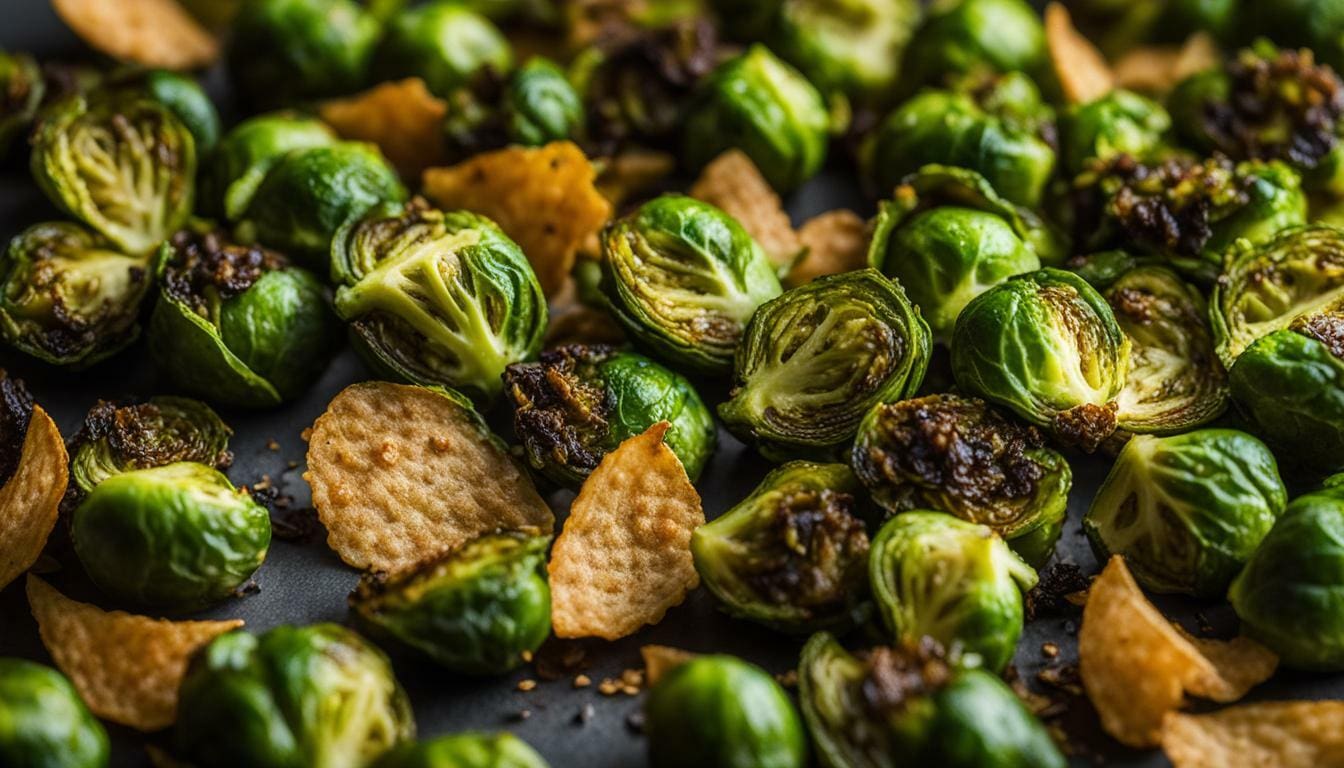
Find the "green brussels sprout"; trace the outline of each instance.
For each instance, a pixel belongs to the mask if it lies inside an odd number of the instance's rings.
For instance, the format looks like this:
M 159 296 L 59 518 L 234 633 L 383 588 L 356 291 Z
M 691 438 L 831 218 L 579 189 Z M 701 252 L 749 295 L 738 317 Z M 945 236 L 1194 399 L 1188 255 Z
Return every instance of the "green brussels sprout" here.
M 770 675 L 758 667 L 729 655 L 700 656 L 668 672 L 650 691 L 645 706 L 645 726 L 650 764 L 655 768 L 803 768 L 807 763 L 807 747 L 802 724 L 786 693 Z
M 148 255 L 185 222 L 191 211 L 196 169 L 196 151 L 191 131 L 165 106 L 148 99 L 89 98 L 74 96 L 47 107 L 34 133 L 31 163 L 32 175 L 51 200 L 68 213 L 102 235 L 127 255 Z
M 501 377 L 507 366 L 536 355 L 547 321 L 546 301 L 530 265 L 520 248 L 487 218 L 467 212 L 442 212 L 417 199 L 406 205 L 388 204 L 374 209 L 362 220 L 351 219 L 337 234 L 332 249 L 332 276 L 339 285 L 335 298 L 336 313 L 348 323 L 357 350 L 379 371 L 413 383 L 450 386 L 480 401 L 492 401 L 502 390 Z
M 1067 763 L 1044 728 L 1003 681 L 985 670 L 958 667 L 931 642 L 908 648 L 878 647 L 856 656 L 849 653 L 828 633 L 818 633 L 803 647 L 798 674 L 800 704 L 821 765 L 825 768 L 896 768 L 900 766 L 938 766 L 942 768 L 1065 768 Z
M 1103 296 L 1075 274 L 1048 268 L 1009 279 L 972 300 L 957 319 L 951 343 L 953 372 L 958 386 L 964 391 L 1008 408 L 1030 423 L 1050 429 L 1056 437 L 1091 452 L 1115 430 L 1116 398 L 1125 386 L 1131 345 Z
M 1228 429 L 1206 429 L 1168 437 L 1137 435 L 1125 445 L 1084 518 L 1083 527 L 1100 562 L 1115 554 L 1123 555 L 1137 582 L 1152 591 L 1209 597 L 1222 595 L 1283 510 L 1287 497 L 1274 457 L 1263 443 L 1246 433 Z
M 784 193 L 794 189 L 817 173 L 826 158 L 830 117 L 821 95 L 803 75 L 761 45 L 753 45 L 744 53 L 720 65 L 699 84 L 687 107 L 682 135 L 683 160 L 693 169 L 700 169 L 723 151 L 734 148 L 742 150 L 777 191 Z
M 911 85 L 934 84 L 949 74 L 983 71 L 1006 72 L 1016 71 L 1035 72 L 1043 69 L 1046 59 L 1045 34 L 1038 12 L 1023 0 L 936 0 L 928 6 L 926 17 L 905 52 L 902 78 Z
M 0 658 L 0 763 L 9 768 L 105 768 L 109 762 L 109 741 L 103 726 L 89 711 L 70 682 L 59 672 L 47 666 L 18 658 Z
M 1134 269 L 1164 266 L 1166 262 L 1162 258 L 1146 254 L 1141 255 L 1118 249 L 1114 249 L 1079 255 L 1071 258 L 1066 263 L 1067 269 L 1082 278 L 1096 289 L 1104 291 L 1117 281 L 1122 276 Z M 1214 280 L 1210 276 L 1209 284 Z
M 180 388 L 210 401 L 240 407 L 271 407 L 299 396 L 321 373 L 340 342 L 340 326 L 330 308 L 322 282 L 310 272 L 291 265 L 281 254 L 260 247 L 233 244 L 219 233 L 181 231 L 163 246 L 157 268 L 161 289 L 149 327 L 150 350 L 160 369 Z
M 1274 2 L 1237 2 L 1232 27 L 1233 36 L 1241 42 L 1266 37 L 1282 45 L 1301 46 L 1311 49 L 1315 56 L 1338 72 L 1344 71 L 1344 41 L 1339 32 L 1344 28 L 1344 6 L 1337 0 L 1278 0 Z
M 761 304 L 780 295 L 782 289 L 766 254 L 736 220 L 709 204 L 678 195 L 662 195 L 609 226 L 602 234 L 602 275 L 600 287 L 614 316 L 630 336 L 670 363 L 710 374 L 726 373 L 732 368 L 734 355 L 750 318 Z
M 1145 160 L 1156 157 L 1164 150 L 1166 133 L 1171 129 L 1172 119 L 1162 105 L 1143 96 L 1123 89 L 1115 89 L 1097 99 L 1070 107 L 1061 114 L 1059 129 L 1061 141 L 1060 157 L 1064 170 L 1071 175 L 1083 173 L 1096 161 L 1107 162 L 1122 154 Z
M 912 395 L 922 383 L 931 351 L 930 330 L 899 285 L 872 268 L 818 278 L 759 306 L 748 324 L 736 353 L 730 400 L 720 405 L 717 411 L 731 432 L 754 445 L 768 458 L 832 458 L 845 452 L 866 412 L 876 403 L 896 401 Z
M 555 482 L 576 489 L 608 452 L 662 420 L 672 424 L 664 438 L 694 482 L 717 446 L 717 432 L 711 412 L 687 379 L 642 355 L 602 345 L 571 345 L 543 352 L 539 362 L 513 363 L 504 371 L 504 385 L 514 410 L 514 430 L 521 441 L 528 464 Z
M 527 146 L 540 146 L 552 141 L 579 138 L 583 135 L 584 115 L 582 100 L 561 69 L 552 60 L 533 56 L 512 74 L 503 107 L 506 132 L 512 142 Z
M 77 556 L 92 581 L 113 598 L 141 605 L 173 610 L 192 610 L 231 596 L 262 565 L 272 537 L 269 513 L 246 493 L 237 490 L 219 470 L 192 462 L 178 462 L 167 465 L 124 472 L 100 481 L 76 508 L 71 521 L 71 536 Z
M 147 97 L 164 106 L 175 115 L 192 134 L 198 159 L 205 159 L 218 143 L 221 131 L 220 117 L 214 104 L 199 82 L 191 76 L 168 70 L 154 70 L 142 71 L 133 69 L 111 75 L 106 85 L 113 88 L 123 88 Z
M 36 223 L 15 237 L 0 259 L 0 337 L 12 347 L 46 362 L 79 370 L 121 351 L 138 337 L 140 308 L 152 282 L 146 258 L 125 255 L 98 235 L 80 225 L 67 222 Z
M 221 635 L 196 654 L 190 662 L 180 688 L 176 724 L 172 735 L 177 755 L 198 768 L 231 768 L 242 765 L 260 768 L 365 768 L 397 745 L 414 738 L 415 727 L 410 704 L 385 655 L 354 632 L 328 622 L 305 627 L 279 626 L 258 637 L 241 630 Z
M 122 406 L 106 401 L 99 401 L 87 414 L 82 428 L 72 441 L 70 448 L 70 479 L 73 487 L 86 494 L 105 479 L 122 473 L 180 462 L 194 462 L 221 470 L 226 469 L 233 461 L 227 445 L 233 432 L 209 406 L 198 401 L 182 397 L 158 396 L 144 402 Z
M 471 675 L 499 675 L 518 667 L 550 634 L 550 593 L 544 573 L 549 536 L 503 533 L 480 537 L 438 559 L 430 561 L 408 573 L 389 578 L 379 574 L 365 576 L 350 599 L 351 610 L 361 626 L 415 649 L 450 670 Z
M 1049 558 L 1062 531 L 1073 474 L 1063 456 L 1046 446 L 1040 431 L 1008 420 L 981 400 L 953 395 L 933 395 L 872 408 L 859 428 L 851 459 L 854 470 L 877 504 L 892 514 L 917 509 L 937 509 L 971 523 L 988 526 L 1029 563 L 1038 568 Z
M 355 0 L 245 0 L 233 20 L 226 56 L 231 79 L 247 99 L 258 105 L 290 104 L 299 101 L 351 93 L 362 87 L 368 79 L 369 62 L 382 31 L 380 23 Z
M 316 119 L 285 113 L 272 113 L 252 117 L 240 123 L 224 136 L 204 166 L 201 180 L 199 201 L 203 209 L 232 221 L 242 217 L 258 187 L 274 164 L 291 151 L 328 146 L 337 143 L 337 138 L 332 129 Z
M 433 0 L 428 3 L 399 12 L 388 20 L 384 36 L 374 55 L 373 70 L 381 81 L 413 76 L 422 78 L 431 92 L 446 98 L 459 88 L 468 87 L 485 71 L 503 76 L 513 65 L 512 51 L 507 39 L 490 21 L 456 0 Z
M 699 576 L 728 613 L 786 632 L 810 632 L 825 628 L 845 629 L 863 621 L 868 611 L 865 576 L 869 542 L 860 508 L 862 489 L 852 471 L 845 465 L 794 461 L 772 470 L 748 497 L 714 520 L 694 530 L 690 547 Z
M 545 760 L 522 740 L 507 732 L 491 733 L 464 732 L 417 743 L 407 743 L 388 752 L 375 764 L 374 768 L 550 768 Z
M 40 66 L 33 57 L 25 53 L 10 53 L 0 50 L 0 158 L 5 157 L 13 144 L 29 127 L 47 90 Z
M 795 65 L 824 93 L 842 93 L 863 102 L 880 102 L 890 97 L 900 73 L 902 53 L 911 39 L 921 13 L 920 4 L 911 0 L 790 0 L 775 3 L 778 7 L 768 37 L 772 47 L 784 59 Z M 735 26 L 738 18 L 730 17 Z

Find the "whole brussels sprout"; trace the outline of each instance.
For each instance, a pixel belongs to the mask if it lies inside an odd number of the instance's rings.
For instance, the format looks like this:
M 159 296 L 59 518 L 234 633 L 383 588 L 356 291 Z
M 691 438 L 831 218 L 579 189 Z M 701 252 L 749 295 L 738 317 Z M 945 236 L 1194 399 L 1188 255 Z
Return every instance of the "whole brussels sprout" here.
M 1125 386 L 1131 344 L 1102 295 L 1075 274 L 1048 268 L 1009 279 L 972 300 L 958 317 L 951 342 L 953 372 L 958 386 L 968 393 L 1007 407 L 1032 424 L 1050 429 L 1059 438 L 1091 452 L 1115 430 L 1116 398 Z
M 33 57 L 25 53 L 10 53 L 0 50 L 0 158 L 4 158 L 13 144 L 27 129 L 36 114 L 46 89 L 40 66 Z
M 730 655 L 700 656 L 670 671 L 650 690 L 645 706 L 645 726 L 650 764 L 655 768 L 803 768 L 807 763 L 807 748 L 802 725 L 792 703 L 780 685 L 764 670 Z
M 337 234 L 332 247 L 332 276 L 340 286 L 335 295 L 335 312 L 348 322 L 356 348 L 376 369 L 408 382 L 453 387 L 480 401 L 491 401 L 502 391 L 501 377 L 507 366 L 536 355 L 547 321 L 547 303 L 530 265 L 520 248 L 487 218 L 463 211 L 442 212 L 417 199 L 406 205 L 388 204 L 375 208 L 362 219 L 351 219 Z
M 381 32 L 381 24 L 355 0 L 245 0 L 233 20 L 226 56 L 231 79 L 251 102 L 260 105 L 290 104 L 299 101 L 351 93 L 362 87 L 368 79 L 369 62 Z
M 1262 442 L 1243 432 L 1227 429 L 1206 429 L 1168 437 L 1136 436 L 1125 445 L 1082 522 L 1099 562 L 1120 553 L 1138 582 L 1151 591 L 1208 597 L 1221 595 L 1272 526 L 1286 504 L 1286 493 L 1273 455 Z
M 272 537 L 269 513 L 246 493 L 236 490 L 220 471 L 195 462 L 178 462 L 162 466 L 124 472 L 97 483 L 75 510 L 71 523 L 71 536 L 77 556 L 92 581 L 115 599 L 168 610 L 192 610 L 220 600 L 235 592 L 262 565 Z
M 490 21 L 456 0 L 434 0 L 402 11 L 388 19 L 385 33 L 374 54 L 373 71 L 381 81 L 413 76 L 422 78 L 431 92 L 441 97 L 448 97 L 459 88 L 468 87 L 486 71 L 502 76 L 513 67 L 512 51 L 508 41 Z
M 750 495 L 721 516 L 694 531 L 690 547 L 699 576 L 728 613 L 786 632 L 810 632 L 825 628 L 843 629 L 861 622 L 868 610 L 865 566 L 870 545 L 861 514 L 862 487 L 846 465 L 795 461 L 771 471 Z
M 761 45 L 753 45 L 744 53 L 718 66 L 701 82 L 687 107 L 682 136 L 683 159 L 691 169 L 700 169 L 723 151 L 735 148 L 744 152 L 779 193 L 791 191 L 819 171 L 826 157 L 830 118 L 821 94 L 796 70 Z
M 1232 32 L 1236 39 L 1243 41 L 1264 37 L 1284 45 L 1303 46 L 1312 50 L 1315 56 L 1338 72 L 1344 71 L 1344 42 L 1339 33 L 1344 27 L 1344 7 L 1336 0 L 1279 0 L 1272 3 L 1237 3 Z
M 105 479 L 122 473 L 180 462 L 194 462 L 222 470 L 231 465 L 232 457 L 227 445 L 233 432 L 209 406 L 196 400 L 181 397 L 159 396 L 144 402 L 119 406 L 113 402 L 99 401 L 89 412 L 80 431 L 70 443 L 70 478 L 72 486 L 86 494 Z
M 1172 119 L 1162 105 L 1143 96 L 1123 89 L 1113 89 L 1100 98 L 1068 107 L 1060 117 L 1060 157 L 1064 170 L 1071 175 L 1083 174 L 1095 161 L 1108 162 L 1121 154 L 1145 160 L 1158 156 L 1164 150 L 1166 133 L 1171 129 Z
M 207 158 L 218 142 L 221 131 L 220 117 L 216 107 L 199 82 L 191 76 L 168 70 L 146 70 L 129 69 L 122 72 L 114 72 L 98 88 L 112 88 L 147 97 L 166 107 L 187 127 L 193 137 L 198 161 Z
M 1072 479 L 1070 467 L 1062 455 L 1047 447 L 1038 430 L 1009 421 L 981 400 L 953 395 L 932 395 L 893 404 L 876 406 L 866 416 L 856 438 L 851 461 L 854 471 L 879 505 L 892 514 L 917 509 L 936 509 L 970 522 L 990 527 L 1030 564 L 1039 567 L 1050 557 L 1063 526 Z
M 204 211 L 233 221 L 243 216 L 255 192 L 273 165 L 291 151 L 332 145 L 338 141 L 332 129 L 316 119 L 287 113 L 271 113 L 253 117 L 241 122 L 224 136 L 204 167 L 201 180 L 199 202 Z
M 504 385 L 514 410 L 514 426 L 529 465 L 557 483 L 576 489 L 608 452 L 662 420 L 672 424 L 664 438 L 694 482 L 717 446 L 717 432 L 712 415 L 688 379 L 639 354 L 601 345 L 570 345 L 543 352 L 539 362 L 515 363 L 504 371 Z
M 103 726 L 89 711 L 70 682 L 59 672 L 47 666 L 18 658 L 0 658 L 0 763 L 9 768 L 105 768 L 109 762 L 109 741 Z
M 942 768 L 1064 768 L 1067 764 L 1045 729 L 1003 681 L 985 670 L 961 668 L 944 656 L 933 642 L 905 648 L 877 647 L 857 656 L 848 653 L 829 633 L 817 633 L 803 648 L 799 669 L 799 695 L 802 711 L 821 763 L 826 768 L 896 768 L 900 766 L 938 766 Z
M 1043 69 L 1046 59 L 1045 33 L 1038 13 L 1026 0 L 934 0 L 927 9 L 925 19 L 906 50 L 903 79 L 910 84 L 940 84 L 939 79 L 951 74 L 981 71 L 1008 72 L 1012 71 L 1035 72 Z
M 388 752 L 375 764 L 374 768 L 550 768 L 545 760 L 522 740 L 507 732 L 491 733 L 465 732 L 416 743 L 407 743 Z
M 729 430 L 745 441 L 755 444 L 766 458 L 811 457 L 825 459 L 843 454 L 858 428 L 859 422 L 873 404 L 903 399 L 913 394 L 922 382 L 931 351 L 930 331 L 899 285 L 872 268 L 819 278 L 760 305 L 747 325 L 736 354 L 730 399 L 717 409 Z
M 219 636 L 192 658 L 181 685 L 173 741 L 178 756 L 199 768 L 231 768 L 244 765 L 262 768 L 365 768 L 399 744 L 414 738 L 415 728 L 411 707 L 384 653 L 349 629 L 330 623 L 303 627 L 279 626 L 258 637 L 241 630 Z
M 663 195 L 642 205 L 639 209 L 609 226 L 602 234 L 603 259 L 600 288 L 616 318 L 629 335 L 670 363 L 706 373 L 725 373 L 732 368 L 734 355 L 748 321 L 759 306 L 783 291 L 766 254 L 737 221 L 710 204 L 677 195 Z
M 579 138 L 583 135 L 584 111 L 581 98 L 558 65 L 542 57 L 533 57 L 520 66 L 510 77 L 503 108 L 506 132 L 512 142 L 526 146 L 540 146 L 553 141 Z
M 902 54 L 910 40 L 921 13 L 920 4 L 912 0 L 790 0 L 774 3 L 778 8 L 768 33 L 769 44 L 781 57 L 795 65 L 824 93 L 842 93 L 862 102 L 880 102 L 890 98 L 900 73 Z M 738 18 L 730 17 L 735 26 Z

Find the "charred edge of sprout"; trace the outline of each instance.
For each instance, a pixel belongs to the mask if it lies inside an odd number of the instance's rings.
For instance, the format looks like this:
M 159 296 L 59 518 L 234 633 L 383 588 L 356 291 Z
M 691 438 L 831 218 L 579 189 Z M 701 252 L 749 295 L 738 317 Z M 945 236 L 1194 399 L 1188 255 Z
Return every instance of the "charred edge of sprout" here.
M 855 513 L 854 495 L 830 489 L 799 488 L 788 492 L 774 505 L 768 529 L 759 534 L 767 547 L 752 550 L 763 554 L 751 560 L 745 582 L 758 594 L 774 605 L 802 608 L 810 612 L 819 608 L 827 608 L 846 601 L 856 570 L 861 578 L 865 570 L 869 541 L 863 522 Z
M 1089 454 L 1094 451 L 1116 431 L 1118 423 L 1118 407 L 1115 400 L 1101 405 L 1086 403 L 1058 413 L 1054 416 L 1051 427 L 1052 432 L 1064 445 L 1075 446 Z
M 182 439 L 194 435 L 197 427 L 208 426 L 194 422 L 192 413 L 171 414 L 159 404 L 151 402 L 124 405 L 100 400 L 89 411 L 79 432 L 71 442 L 75 446 L 105 440 L 116 457 L 130 467 L 153 467 L 181 461 L 193 461 L 222 471 L 228 469 L 233 461 L 233 454 L 225 448 L 207 456 L 200 451 L 207 447 Z M 187 421 L 183 429 L 175 429 L 163 419 L 170 415 Z M 165 435 L 176 439 L 164 440 Z
M 1331 310 L 1302 316 L 1294 319 L 1289 325 L 1289 329 L 1322 343 L 1334 357 L 1344 359 L 1344 312 Z
M 21 457 L 23 445 L 34 408 L 34 401 L 24 382 L 9 375 L 0 367 L 0 488 L 17 472 Z
M 184 230 L 171 237 L 172 256 L 165 265 L 162 278 L 166 294 L 203 317 L 210 319 L 211 304 L 240 295 L 248 290 L 266 273 L 284 268 L 289 264 L 280 254 L 257 245 L 232 244 L 222 232 L 202 233 Z
M 538 363 L 511 364 L 504 372 L 505 387 L 515 405 L 515 429 L 529 457 L 549 457 L 559 465 L 585 473 L 595 469 L 603 457 L 601 452 L 590 450 L 589 446 L 600 445 L 610 429 L 609 415 L 615 404 L 607 392 L 589 383 L 591 377 L 583 374 L 584 369 L 592 369 L 616 353 L 616 348 L 604 345 L 570 345 L 542 352 Z
M 954 676 L 954 662 L 947 657 L 941 645 L 931 638 L 926 637 L 917 643 L 898 647 L 879 646 L 857 656 L 864 665 L 865 673 L 859 685 L 862 703 L 871 716 L 883 718 L 902 712 L 909 702 L 923 699 L 948 685 Z

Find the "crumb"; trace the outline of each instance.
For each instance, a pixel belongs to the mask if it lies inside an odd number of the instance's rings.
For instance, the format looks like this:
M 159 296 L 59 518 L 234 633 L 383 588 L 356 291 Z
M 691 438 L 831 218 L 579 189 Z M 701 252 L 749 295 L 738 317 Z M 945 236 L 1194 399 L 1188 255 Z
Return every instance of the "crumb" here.
M 1048 658 L 1056 658 L 1060 652 L 1058 645 L 1052 642 L 1044 642 L 1041 647 L 1041 654 Z
M 775 675 L 775 680 L 782 686 L 788 688 L 796 687 L 798 680 L 797 669 L 791 669 Z
M 280 444 L 273 438 L 269 438 L 266 443 L 266 448 L 273 452 L 278 452 L 280 449 Z
M 304 429 L 300 434 L 301 439 L 305 442 L 309 442 L 311 438 L 312 432 L 312 428 L 310 427 Z
M 605 696 L 615 696 L 622 688 L 621 683 L 617 680 L 608 678 L 601 681 L 598 686 L 599 692 Z
M 537 681 L 533 679 L 523 679 L 517 683 L 516 687 L 518 691 L 525 692 L 531 691 L 537 687 Z
M 625 720 L 628 729 L 635 733 L 643 733 L 645 722 L 645 717 L 642 711 L 636 710 L 628 715 Z
M 587 703 L 576 713 L 575 720 L 579 725 L 585 725 L 592 720 L 595 715 L 595 709 L 592 704 Z
M 531 709 L 522 709 L 511 715 L 511 719 L 519 722 L 524 721 L 530 718 L 532 714 Z
M 529 663 L 533 661 L 534 655 L 531 650 L 523 650 L 521 653 L 521 657 L 524 662 Z
M 592 683 L 591 678 L 584 674 L 578 674 L 573 679 L 573 688 L 584 688 L 589 687 Z

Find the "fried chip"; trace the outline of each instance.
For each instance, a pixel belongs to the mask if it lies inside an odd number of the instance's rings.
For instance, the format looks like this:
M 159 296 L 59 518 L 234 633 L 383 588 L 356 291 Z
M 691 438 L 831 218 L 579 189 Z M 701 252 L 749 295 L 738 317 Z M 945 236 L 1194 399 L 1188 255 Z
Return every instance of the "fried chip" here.
M 64 22 L 85 42 L 93 48 L 116 59 L 153 67 L 181 70 L 201 68 L 217 59 L 221 48 L 217 40 L 174 0 L 52 0 L 53 7 Z
M 692 531 L 705 522 L 700 498 L 676 456 L 662 441 L 669 424 L 661 421 L 609 453 L 582 485 L 554 547 L 548 569 L 552 594 L 552 622 L 557 638 L 594 637 L 615 640 L 661 620 L 668 609 L 680 603 L 699 582 L 689 547 Z
M 645 669 L 645 679 L 649 687 L 657 684 L 660 679 L 671 671 L 697 657 L 696 653 L 673 647 L 660 645 L 643 645 L 640 650 Z
M 1199 32 L 1190 36 L 1182 46 L 1142 46 L 1131 49 L 1116 61 L 1113 67 L 1116 86 L 1145 93 L 1162 94 L 1170 90 L 1183 79 L 1216 64 L 1219 56 L 1217 46 L 1212 37 L 1206 32 Z
M 309 436 L 306 477 L 312 488 L 313 503 L 328 533 L 328 543 L 347 565 L 394 574 L 491 531 L 536 528 L 549 533 L 554 527 L 553 515 L 530 481 L 471 409 L 433 389 L 382 382 L 366 382 L 351 385 L 338 394 L 316 421 Z
M 1170 713 L 1165 717 L 1160 744 L 1175 768 L 1225 768 L 1229 766 L 1253 766 L 1259 768 L 1320 768 L 1344 766 L 1344 701 L 1280 701 L 1241 705 L 1202 715 Z
M 538 148 L 511 147 L 477 155 L 460 164 L 444 168 L 430 168 L 423 173 L 423 193 L 443 209 L 467 209 L 491 218 L 521 247 L 531 263 L 547 297 L 557 292 L 571 271 L 578 248 L 610 219 L 612 207 L 595 186 L 596 171 L 581 150 L 573 142 L 561 141 Z
M 242 620 L 212 621 L 172 621 L 106 610 L 68 598 L 37 576 L 28 575 L 27 595 L 42 641 L 59 669 L 69 678 L 91 711 L 101 718 L 143 731 L 157 731 L 174 723 L 179 685 L 191 655 L 217 636 L 242 626 Z
M 1108 94 L 1114 87 L 1114 77 L 1110 68 L 1100 51 L 1075 28 L 1068 10 L 1060 2 L 1052 2 L 1045 10 L 1045 28 L 1047 45 L 1054 72 L 1068 101 L 1076 104 L 1089 102 Z
M 804 284 L 818 277 L 861 269 L 867 266 L 867 252 L 871 235 L 867 223 L 851 210 L 839 209 L 820 214 L 805 222 L 798 231 L 799 239 L 806 252 L 788 272 L 784 282 L 789 288 Z
M 376 144 L 387 158 L 404 177 L 416 177 L 426 168 L 443 162 L 443 120 L 448 108 L 445 102 L 431 94 L 422 79 L 414 77 L 396 81 L 383 83 L 361 93 L 345 98 L 327 101 L 320 106 L 320 116 L 343 138 Z
M 707 164 L 689 191 L 690 196 L 716 206 L 737 220 L 764 250 L 776 266 L 789 265 L 797 256 L 803 246 L 778 196 L 747 155 L 738 149 L 729 149 Z
M 34 405 L 24 439 L 18 466 L 14 474 L 0 490 L 0 588 L 5 587 L 36 563 L 58 518 L 59 506 L 68 482 L 68 459 L 65 446 L 57 427 L 48 414 L 39 406 Z

